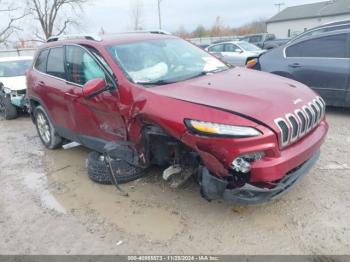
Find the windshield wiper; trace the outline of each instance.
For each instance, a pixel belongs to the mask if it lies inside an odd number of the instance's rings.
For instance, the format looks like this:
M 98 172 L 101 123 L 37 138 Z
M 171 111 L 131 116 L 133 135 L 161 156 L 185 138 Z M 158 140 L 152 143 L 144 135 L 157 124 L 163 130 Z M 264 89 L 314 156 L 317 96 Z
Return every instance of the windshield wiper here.
M 202 76 L 204 76 L 210 74 L 216 73 L 228 70 L 228 68 L 226 69 L 227 68 L 221 69 L 223 68 L 219 68 L 214 70 L 209 71 L 205 71 L 199 72 L 199 73 L 192 76 L 186 79 L 187 80 L 195 78 Z
M 164 85 L 173 83 L 175 82 L 164 80 L 158 80 L 156 81 L 152 81 L 154 82 L 150 81 L 149 82 L 147 81 L 137 81 L 136 84 L 145 85 Z

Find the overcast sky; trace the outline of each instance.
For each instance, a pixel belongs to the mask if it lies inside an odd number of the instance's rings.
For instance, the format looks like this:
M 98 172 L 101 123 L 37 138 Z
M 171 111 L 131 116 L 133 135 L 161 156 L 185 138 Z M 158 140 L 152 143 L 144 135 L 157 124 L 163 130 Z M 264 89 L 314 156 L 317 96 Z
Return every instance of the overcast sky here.
M 316 2 L 318 0 L 163 0 L 162 7 L 163 29 L 170 31 L 176 31 L 181 24 L 188 30 L 192 30 L 200 24 L 207 26 L 212 25 L 217 16 L 221 16 L 225 24 L 232 26 L 238 26 L 259 18 L 268 18 L 277 13 L 278 9 L 274 4 L 280 2 L 286 3 L 281 9 L 290 6 Z M 118 32 L 132 29 L 132 21 L 130 17 L 131 3 L 134 0 L 95 0 L 93 4 L 89 4 L 85 9 L 85 17 L 84 30 L 91 32 L 96 32 L 102 27 L 108 32 Z M 143 4 L 143 13 L 141 21 L 141 25 L 147 29 L 151 29 L 158 28 L 157 0 L 142 0 Z
M 281 9 L 291 6 L 316 2 L 319 0 L 162 0 L 162 13 L 163 29 L 172 32 L 176 31 L 181 25 L 188 31 L 194 30 L 199 25 L 203 25 L 209 27 L 213 24 L 217 16 L 221 16 L 225 25 L 233 27 L 243 25 L 248 22 L 262 18 L 269 18 L 276 14 L 278 10 L 274 3 L 282 2 L 286 4 Z M 81 26 L 70 31 L 69 33 L 98 33 L 102 27 L 107 33 L 111 33 L 132 30 L 131 8 L 133 0 L 91 0 L 84 8 L 84 13 L 80 17 Z M 143 9 L 141 21 L 141 26 L 145 29 L 158 29 L 157 0 L 141 0 L 143 4 Z M 17 40 L 18 38 L 33 39 L 33 32 L 38 25 L 36 22 L 34 25 L 31 17 L 27 17 L 16 26 L 23 28 L 11 37 L 12 40 Z M 0 27 L 7 23 L 8 17 L 4 16 L 0 16 Z M 14 0 L 20 2 L 25 0 Z

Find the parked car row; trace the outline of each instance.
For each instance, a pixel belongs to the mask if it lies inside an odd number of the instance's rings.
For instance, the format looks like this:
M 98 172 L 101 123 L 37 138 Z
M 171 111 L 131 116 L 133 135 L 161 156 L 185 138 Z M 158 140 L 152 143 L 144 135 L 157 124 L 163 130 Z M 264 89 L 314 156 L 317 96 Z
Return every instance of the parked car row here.
M 344 21 L 325 25 L 310 30 L 291 40 L 285 45 L 270 51 L 262 55 L 257 59 L 250 61 L 248 67 L 286 77 L 298 81 L 307 85 L 313 89 L 323 97 L 328 105 L 346 107 L 350 107 L 350 21 Z

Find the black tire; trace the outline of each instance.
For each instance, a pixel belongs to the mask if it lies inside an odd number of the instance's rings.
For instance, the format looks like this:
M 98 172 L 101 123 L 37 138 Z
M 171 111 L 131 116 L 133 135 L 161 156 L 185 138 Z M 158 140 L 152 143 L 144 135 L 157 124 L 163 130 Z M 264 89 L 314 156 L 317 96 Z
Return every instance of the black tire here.
M 62 146 L 62 139 L 57 133 L 46 112 L 42 106 L 37 106 L 34 110 L 34 120 L 39 137 L 43 144 L 49 149 L 56 149 Z M 43 132 L 42 128 L 44 128 L 45 134 Z
M 112 182 L 110 171 L 105 162 L 102 155 L 96 152 L 91 152 L 88 156 L 86 163 L 89 178 L 93 181 L 102 184 L 110 185 Z M 147 174 L 147 170 L 133 166 L 126 162 L 127 161 L 119 160 L 117 161 L 113 161 L 112 164 L 114 170 L 120 169 L 121 170 L 120 174 L 116 178 L 119 184 L 127 183 L 133 181 L 142 177 Z
M 17 109 L 11 102 L 11 100 L 9 96 L 5 95 L 5 93 L 1 92 L 0 93 L 0 108 L 1 112 L 6 120 L 11 120 L 16 119 L 18 115 L 17 113 Z

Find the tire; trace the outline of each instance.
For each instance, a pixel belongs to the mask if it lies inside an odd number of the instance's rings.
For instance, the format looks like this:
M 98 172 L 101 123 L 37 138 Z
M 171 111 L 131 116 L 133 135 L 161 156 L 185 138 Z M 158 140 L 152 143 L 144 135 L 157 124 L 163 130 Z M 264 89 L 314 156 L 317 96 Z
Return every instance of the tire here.
M 17 112 L 17 108 L 11 103 L 11 100 L 9 96 L 6 96 L 2 91 L 0 94 L 0 109 L 3 114 L 5 119 L 8 120 L 12 120 L 17 118 L 18 114 Z
M 91 152 L 88 156 L 86 163 L 89 178 L 93 181 L 102 184 L 110 185 L 112 182 L 110 171 L 108 167 L 105 163 L 102 155 L 96 152 Z M 125 161 L 121 160 L 111 162 L 114 170 L 120 169 L 121 174 L 116 177 L 118 184 L 122 184 L 130 182 L 140 178 L 146 175 L 147 171 L 146 169 L 142 169 L 131 165 Z
M 43 108 L 42 106 L 37 106 L 34 110 L 34 120 L 37 131 L 40 138 L 40 139 L 47 149 L 56 149 L 62 146 L 62 139 L 61 137 L 57 135 L 56 131 L 48 116 L 46 112 Z

